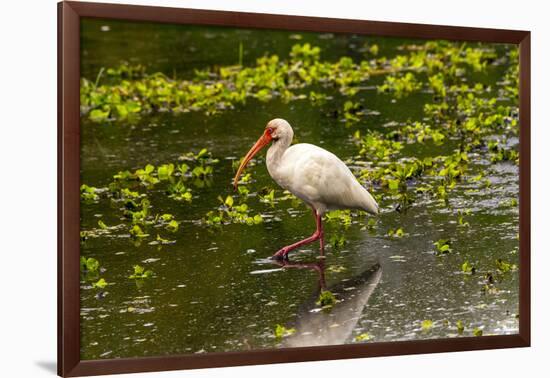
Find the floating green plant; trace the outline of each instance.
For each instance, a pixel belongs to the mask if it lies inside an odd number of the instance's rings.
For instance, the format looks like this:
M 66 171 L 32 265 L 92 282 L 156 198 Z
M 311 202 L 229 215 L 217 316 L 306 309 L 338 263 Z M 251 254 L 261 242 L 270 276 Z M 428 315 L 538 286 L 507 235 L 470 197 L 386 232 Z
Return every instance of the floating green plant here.
M 457 212 L 458 218 L 458 222 L 459 226 L 464 227 L 468 227 L 470 226 L 469 222 L 466 221 L 464 217 L 471 214 L 471 211 L 468 209 L 464 211 L 458 210 Z
M 80 186 L 80 195 L 83 201 L 95 201 L 99 200 L 99 192 L 98 188 L 89 186 L 84 184 Z
M 297 331 L 293 328 L 287 328 L 282 325 L 278 324 L 277 324 L 275 329 L 274 331 L 274 335 L 277 340 L 280 340 L 291 335 L 295 333 Z
M 387 236 L 394 238 L 401 238 L 406 235 L 406 234 L 402 228 L 400 227 L 401 228 L 393 229 L 389 229 L 387 233 Z
M 144 279 L 149 278 L 153 276 L 153 272 L 151 270 L 147 270 L 143 267 L 139 265 L 134 265 L 133 267 L 134 273 L 129 276 L 130 279 Z
M 356 336 L 354 339 L 355 342 L 369 341 L 371 338 L 370 334 L 366 332 L 365 332 L 361 334 Z
M 466 261 L 461 265 L 461 269 L 463 273 L 470 274 L 474 274 L 476 271 L 476 269 L 470 262 Z
M 516 265 L 506 261 L 502 259 L 496 259 L 495 262 L 496 267 L 500 273 L 507 273 L 511 271 L 517 270 L 517 266 Z
M 337 223 L 345 227 L 349 227 L 350 226 L 352 222 L 351 211 L 349 210 L 332 210 L 334 211 L 330 211 L 325 214 L 325 218 L 328 223 Z
M 433 321 L 428 319 L 429 320 L 423 320 L 421 323 L 421 327 L 423 331 L 428 331 L 432 329 L 434 324 L 433 325 Z
M 433 243 L 436 248 L 436 255 L 442 255 L 451 252 L 451 243 L 449 239 L 441 239 Z
M 465 329 L 463 322 L 460 320 L 459 319 L 456 323 L 456 325 L 457 331 L 459 335 L 462 335 Z
M 316 303 L 317 305 L 325 308 L 334 306 L 337 302 L 336 298 L 333 293 L 328 290 L 322 290 Z
M 378 86 L 378 92 L 392 92 L 398 98 L 400 98 L 420 89 L 422 85 L 416 78 L 414 74 L 408 71 L 405 75 L 388 75 L 382 85 Z
M 166 224 L 166 229 L 172 232 L 174 232 L 178 231 L 179 227 L 179 222 L 173 219 Z
M 92 283 L 92 286 L 93 288 L 104 289 L 108 284 L 104 278 L 100 278 L 97 282 Z
M 266 190 L 263 190 L 259 193 L 260 201 L 268 204 L 272 207 L 274 206 L 275 202 L 275 190 L 267 188 L 264 189 Z
M 87 258 L 81 255 L 80 260 L 80 270 L 84 272 L 97 272 L 99 269 L 100 265 L 98 260 L 94 258 Z
M 345 236 L 342 234 L 332 234 L 329 239 L 329 243 L 332 247 L 333 249 L 338 250 L 342 248 L 347 244 L 347 240 Z
M 175 168 L 174 164 L 170 163 L 171 164 L 165 164 L 158 166 L 157 171 L 157 175 L 159 180 L 164 181 L 162 180 L 167 180 L 171 178 L 173 173 L 174 173 Z
M 130 235 L 131 235 L 135 238 L 145 238 L 149 236 L 149 234 L 143 232 L 143 231 L 140 226 L 136 224 L 130 230 Z
M 475 47 L 463 48 L 456 44 L 432 43 L 428 42 L 409 54 L 399 55 L 391 59 L 364 60 L 357 62 L 349 57 L 341 57 L 337 62 L 321 61 L 321 48 L 306 43 L 293 45 L 286 61 L 276 55 L 266 56 L 257 59 L 255 65 L 247 67 L 241 65 L 217 67 L 213 70 L 195 71 L 195 77 L 189 80 L 175 80 L 161 73 L 147 74 L 142 66 L 130 66 L 126 64 L 116 67 L 107 68 L 107 72 L 120 72 L 120 75 L 109 75 L 111 79 L 100 85 L 98 78 L 93 82 L 85 78 L 81 80 L 80 102 L 82 110 L 93 122 L 104 122 L 129 119 L 144 112 L 167 110 L 176 112 L 203 111 L 209 114 L 220 112 L 246 102 L 247 98 L 256 98 L 263 102 L 278 97 L 290 101 L 309 97 L 295 91 L 310 85 L 336 86 L 344 96 L 354 96 L 360 89 L 360 85 L 375 75 L 387 75 L 379 90 L 393 92 L 398 98 L 420 89 L 422 85 L 413 72 L 428 71 L 431 75 L 430 85 L 441 96 L 442 78 L 436 75 L 436 71 L 450 72 L 453 77 L 468 68 L 478 71 L 484 70 L 488 59 L 494 58 L 493 52 Z M 320 96 L 310 95 L 311 102 L 319 102 Z M 379 50 L 373 45 L 367 50 L 373 54 Z
M 227 196 L 225 200 L 221 197 L 218 198 L 222 205 L 215 211 L 209 211 L 206 215 L 204 222 L 210 226 L 227 224 L 232 223 L 241 223 L 249 225 L 256 225 L 262 223 L 263 219 L 260 214 L 252 215 L 254 216 L 249 215 L 249 207 L 245 202 L 235 206 L 233 197 Z

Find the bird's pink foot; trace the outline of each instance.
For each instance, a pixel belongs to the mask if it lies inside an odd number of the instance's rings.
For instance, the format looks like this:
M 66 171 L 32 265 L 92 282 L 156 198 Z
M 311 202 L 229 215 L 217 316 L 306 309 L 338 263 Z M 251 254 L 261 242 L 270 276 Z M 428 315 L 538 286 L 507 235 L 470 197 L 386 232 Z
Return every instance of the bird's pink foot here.
M 320 240 L 321 255 L 323 255 L 324 245 L 324 234 L 320 216 L 317 214 L 316 210 L 313 210 L 313 214 L 316 219 L 316 231 L 309 237 L 305 239 L 299 241 L 293 244 L 283 247 L 272 256 L 272 259 L 277 260 L 284 260 L 288 259 L 288 253 L 293 250 L 304 245 L 315 241 Z
M 291 249 L 284 247 L 282 248 L 274 254 L 272 255 L 271 259 L 276 260 L 288 260 L 288 253 L 289 253 Z

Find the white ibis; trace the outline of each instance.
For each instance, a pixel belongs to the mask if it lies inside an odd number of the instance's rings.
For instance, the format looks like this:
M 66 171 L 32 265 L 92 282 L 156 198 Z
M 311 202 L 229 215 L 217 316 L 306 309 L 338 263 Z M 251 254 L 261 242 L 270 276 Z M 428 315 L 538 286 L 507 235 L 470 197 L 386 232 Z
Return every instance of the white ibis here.
M 305 244 L 320 240 L 321 253 L 324 248 L 324 235 L 322 223 L 322 217 L 326 211 L 341 209 L 357 209 L 366 211 L 372 214 L 378 214 L 378 205 L 372 196 L 358 181 L 349 169 L 337 156 L 326 150 L 311 144 L 302 143 L 291 146 L 294 133 L 289 123 L 283 119 L 272 119 L 266 126 L 263 134 L 249 151 L 243 159 L 234 178 L 234 187 L 237 188 L 239 177 L 249 161 L 265 146 L 272 143 L 267 152 L 266 165 L 270 175 L 280 187 L 287 190 L 311 207 L 316 221 L 316 230 L 311 236 L 307 238 L 282 248 L 273 255 L 273 259 L 286 259 L 289 252 Z

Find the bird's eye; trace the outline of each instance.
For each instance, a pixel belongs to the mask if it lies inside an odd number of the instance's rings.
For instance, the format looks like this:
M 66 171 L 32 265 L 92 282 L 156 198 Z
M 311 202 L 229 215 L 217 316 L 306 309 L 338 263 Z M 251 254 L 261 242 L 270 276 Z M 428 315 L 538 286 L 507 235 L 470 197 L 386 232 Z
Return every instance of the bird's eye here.
M 269 133 L 271 135 L 273 132 L 273 128 L 269 127 L 270 128 L 267 128 L 268 135 Z

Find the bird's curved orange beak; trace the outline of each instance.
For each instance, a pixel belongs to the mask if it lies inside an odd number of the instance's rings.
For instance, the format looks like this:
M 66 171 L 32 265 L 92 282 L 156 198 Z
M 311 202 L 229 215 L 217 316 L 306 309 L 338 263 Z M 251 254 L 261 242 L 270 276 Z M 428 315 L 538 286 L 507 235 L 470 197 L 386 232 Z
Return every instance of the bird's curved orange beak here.
M 240 165 L 234 178 L 233 186 L 235 190 L 237 189 L 239 178 L 242 172 L 248 163 L 252 158 L 255 155 L 264 147 L 272 141 L 272 136 L 267 129 L 263 134 L 256 142 L 253 146 L 248 152 L 242 160 Z

